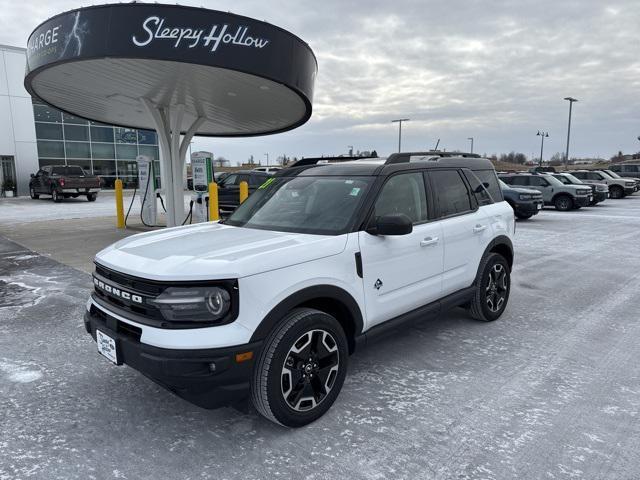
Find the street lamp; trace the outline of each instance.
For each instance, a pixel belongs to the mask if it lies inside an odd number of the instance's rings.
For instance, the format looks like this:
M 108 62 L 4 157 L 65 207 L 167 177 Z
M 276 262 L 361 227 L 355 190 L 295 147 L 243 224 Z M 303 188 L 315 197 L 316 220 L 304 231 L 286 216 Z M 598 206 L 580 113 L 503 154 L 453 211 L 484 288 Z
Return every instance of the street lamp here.
M 569 152 L 570 136 L 571 125 L 572 111 L 572 105 L 573 103 L 578 101 L 578 100 L 572 97 L 566 97 L 563 99 L 569 101 L 570 106 L 569 109 L 569 116 L 568 123 L 567 138 L 565 158 L 565 170 L 566 170 L 568 163 Z
M 544 138 L 547 137 L 548 139 L 549 135 L 548 132 L 541 131 L 539 130 L 536 135 L 541 137 L 541 149 L 539 165 L 542 166 L 543 156 Z
M 474 142 L 474 138 L 472 137 L 468 137 L 468 140 L 470 140 L 470 145 L 471 143 L 470 149 L 470 153 L 473 153 Z
M 404 118 L 400 119 L 395 119 L 390 122 L 395 123 L 399 123 L 399 129 L 398 148 L 398 152 L 401 152 L 401 143 L 402 127 L 402 123 L 411 120 L 408 118 Z

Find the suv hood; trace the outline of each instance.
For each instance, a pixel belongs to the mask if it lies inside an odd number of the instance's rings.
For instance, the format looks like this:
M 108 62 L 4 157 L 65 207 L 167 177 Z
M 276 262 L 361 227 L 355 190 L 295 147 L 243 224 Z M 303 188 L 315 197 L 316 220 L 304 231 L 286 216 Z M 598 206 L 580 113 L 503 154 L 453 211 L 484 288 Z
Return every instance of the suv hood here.
M 114 244 L 99 252 L 95 258 L 96 262 L 112 270 L 147 279 L 169 281 L 209 280 L 239 278 L 339 254 L 346 247 L 347 235 L 329 236 L 282 232 L 236 227 L 215 223 L 206 223 L 167 229 L 135 235 Z
M 516 192 L 516 193 L 529 194 L 536 195 L 534 194 L 542 195 L 542 193 L 538 190 L 527 188 L 509 186 L 509 190 Z

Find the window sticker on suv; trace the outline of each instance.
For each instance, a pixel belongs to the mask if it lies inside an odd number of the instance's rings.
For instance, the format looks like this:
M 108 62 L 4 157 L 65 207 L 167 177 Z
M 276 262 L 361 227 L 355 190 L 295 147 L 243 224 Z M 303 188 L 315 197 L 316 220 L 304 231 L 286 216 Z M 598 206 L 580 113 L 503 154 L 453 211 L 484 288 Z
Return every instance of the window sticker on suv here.
M 261 185 L 260 185 L 258 189 L 263 189 L 268 187 L 275 179 L 273 178 L 269 178 Z

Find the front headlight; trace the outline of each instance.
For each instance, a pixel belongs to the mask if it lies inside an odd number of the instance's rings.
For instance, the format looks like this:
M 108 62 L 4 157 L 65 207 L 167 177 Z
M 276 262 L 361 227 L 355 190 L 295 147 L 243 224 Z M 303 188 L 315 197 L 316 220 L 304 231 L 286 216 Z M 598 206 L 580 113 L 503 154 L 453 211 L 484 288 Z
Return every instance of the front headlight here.
M 593 190 L 588 190 L 580 189 L 582 190 L 577 190 L 577 194 L 580 195 L 587 195 L 591 193 L 592 191 Z
M 213 321 L 222 319 L 231 309 L 231 296 L 226 289 L 219 287 L 169 287 L 164 292 L 154 299 L 148 302 L 158 308 L 165 319 L 171 321 Z
M 522 200 L 531 200 L 533 197 L 533 195 L 529 194 L 519 194 L 519 199 Z
M 634 186 L 637 184 L 634 182 L 625 182 L 626 186 Z

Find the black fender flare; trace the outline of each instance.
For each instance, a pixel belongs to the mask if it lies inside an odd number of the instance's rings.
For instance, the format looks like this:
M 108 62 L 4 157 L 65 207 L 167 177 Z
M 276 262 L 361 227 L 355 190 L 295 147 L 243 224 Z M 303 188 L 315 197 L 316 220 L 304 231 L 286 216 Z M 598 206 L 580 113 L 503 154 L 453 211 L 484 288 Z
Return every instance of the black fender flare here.
M 332 300 L 340 303 L 348 312 L 353 323 L 353 333 L 354 337 L 360 335 L 363 329 L 363 317 L 359 306 L 355 299 L 348 292 L 341 288 L 333 285 L 316 285 L 310 287 L 304 288 L 288 296 L 278 304 L 265 316 L 256 329 L 251 337 L 250 342 L 254 342 L 264 340 L 286 314 L 294 308 L 300 305 L 314 300 L 323 298 Z
M 505 249 L 509 252 L 510 257 L 511 258 L 507 257 L 507 261 L 509 262 L 509 268 L 512 269 L 514 256 L 513 244 L 510 238 L 505 235 L 499 235 L 492 240 L 483 253 L 477 272 L 474 282 L 474 285 L 477 285 L 479 280 L 481 276 L 480 267 L 482 264 L 482 260 L 491 252 L 496 250 Z

